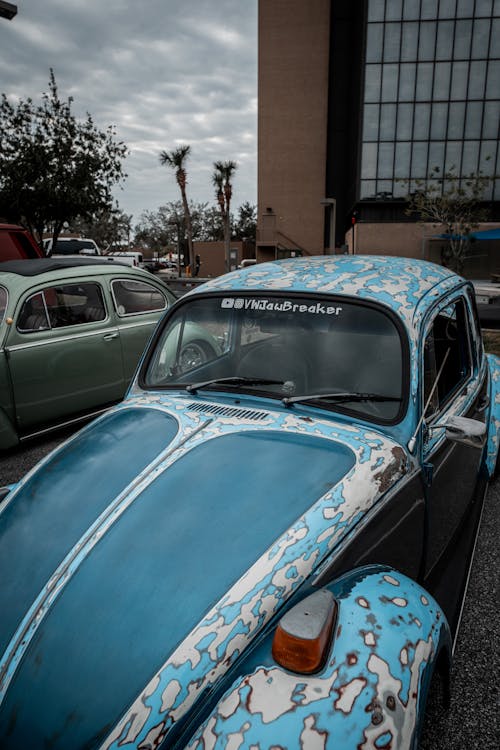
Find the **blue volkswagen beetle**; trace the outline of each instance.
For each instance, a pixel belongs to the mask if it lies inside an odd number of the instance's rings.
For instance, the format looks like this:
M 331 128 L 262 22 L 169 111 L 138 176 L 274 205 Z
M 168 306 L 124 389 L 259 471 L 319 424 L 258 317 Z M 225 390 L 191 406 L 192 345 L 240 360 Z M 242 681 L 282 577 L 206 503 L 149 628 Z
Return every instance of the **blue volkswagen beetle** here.
M 496 468 L 500 420 L 500 360 L 484 354 L 472 286 L 443 267 L 405 259 L 360 256 L 296 259 L 254 266 L 212 280 L 175 302 L 158 327 L 124 401 L 60 446 L 6 494 L 0 507 L 0 745 L 7 750 L 161 748 L 331 748 L 336 750 L 417 749 L 427 701 L 435 679 L 447 680 L 485 489 Z M 185 340 L 194 326 L 219 344 L 201 357 L 182 358 Z

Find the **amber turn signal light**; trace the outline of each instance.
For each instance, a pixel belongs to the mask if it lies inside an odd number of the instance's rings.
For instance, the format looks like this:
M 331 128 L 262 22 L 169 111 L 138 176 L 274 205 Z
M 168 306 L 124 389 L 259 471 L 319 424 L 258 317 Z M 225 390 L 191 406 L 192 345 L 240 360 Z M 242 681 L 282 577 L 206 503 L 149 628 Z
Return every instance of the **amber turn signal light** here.
M 278 664 L 291 671 L 305 674 L 309 674 L 319 670 L 326 660 L 337 613 L 336 601 L 330 591 L 322 589 L 304 599 L 287 612 L 281 619 L 275 633 L 272 649 L 273 657 Z

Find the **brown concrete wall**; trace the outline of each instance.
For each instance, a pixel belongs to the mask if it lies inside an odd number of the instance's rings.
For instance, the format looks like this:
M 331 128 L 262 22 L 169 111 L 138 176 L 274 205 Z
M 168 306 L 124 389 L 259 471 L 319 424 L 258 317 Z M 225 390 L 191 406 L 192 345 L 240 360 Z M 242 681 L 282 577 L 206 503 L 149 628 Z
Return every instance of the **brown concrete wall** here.
M 225 273 L 225 251 L 224 242 L 202 242 L 196 241 L 193 243 L 194 249 L 194 253 L 200 255 L 201 263 L 199 274 L 200 277 L 213 277 L 221 275 Z M 243 258 L 249 257 L 253 257 L 253 244 L 239 241 L 231 241 L 230 248 L 237 250 L 237 256 L 235 266 L 239 264 Z
M 320 202 L 324 197 L 325 183 L 330 0 L 259 0 L 259 48 L 258 175 L 258 240 L 271 241 L 264 237 L 263 217 L 270 207 L 275 215 L 275 241 L 286 247 L 296 247 L 312 254 L 323 253 L 324 208 Z
M 435 239 L 442 231 L 439 227 L 429 224 L 407 223 L 377 223 L 359 222 L 354 229 L 354 247 L 352 229 L 346 234 L 346 243 L 350 253 L 361 254 L 374 254 L 420 258 L 437 263 L 441 263 L 441 251 L 445 244 L 444 240 Z M 463 273 L 468 278 L 487 278 L 496 271 L 500 271 L 500 242 L 492 240 L 474 242 L 470 247 L 467 255 Z M 498 224 L 479 224 L 478 230 L 498 228 Z
M 346 241 L 350 252 L 357 254 L 375 254 L 410 257 L 423 257 L 422 250 L 426 251 L 425 245 L 427 241 L 426 235 L 436 235 L 439 231 L 431 228 L 431 224 L 427 227 L 412 223 L 377 223 L 359 222 L 346 234 Z

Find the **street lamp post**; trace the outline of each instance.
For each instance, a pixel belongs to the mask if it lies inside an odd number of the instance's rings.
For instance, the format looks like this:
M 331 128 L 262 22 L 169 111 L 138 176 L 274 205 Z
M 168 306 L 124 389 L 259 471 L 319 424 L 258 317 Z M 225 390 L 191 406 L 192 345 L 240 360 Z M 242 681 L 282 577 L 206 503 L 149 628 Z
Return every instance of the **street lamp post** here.
M 18 11 L 17 6 L 11 3 L 4 0 L 0 0 L 0 17 L 5 18 L 8 20 L 12 20 L 16 15 Z
M 336 198 L 326 198 L 320 201 L 321 205 L 329 208 L 329 247 L 330 253 L 335 252 L 336 226 Z
M 180 253 L 180 221 L 177 219 L 172 219 L 167 222 L 176 227 L 176 238 L 177 258 L 177 262 L 178 278 L 182 277 L 181 276 Z

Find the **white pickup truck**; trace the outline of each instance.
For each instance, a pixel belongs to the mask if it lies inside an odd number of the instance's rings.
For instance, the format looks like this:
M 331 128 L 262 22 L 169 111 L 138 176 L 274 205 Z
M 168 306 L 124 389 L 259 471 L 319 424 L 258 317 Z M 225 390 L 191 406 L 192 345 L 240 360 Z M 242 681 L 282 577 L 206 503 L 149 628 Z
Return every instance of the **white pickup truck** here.
M 55 251 L 51 253 L 53 240 L 50 238 L 43 240 L 43 249 L 48 256 L 49 252 L 53 258 L 61 256 L 67 257 L 84 256 L 102 256 L 101 250 L 93 239 L 72 237 L 58 237 L 56 244 Z

